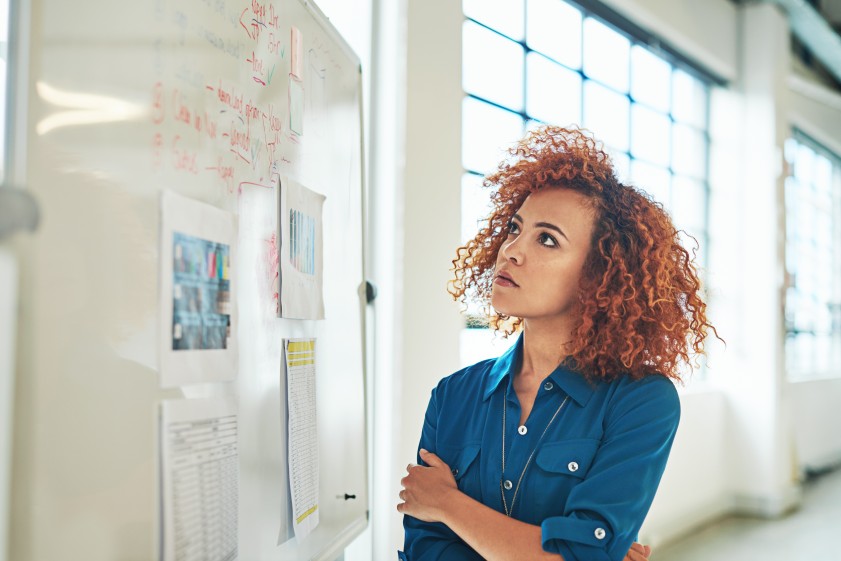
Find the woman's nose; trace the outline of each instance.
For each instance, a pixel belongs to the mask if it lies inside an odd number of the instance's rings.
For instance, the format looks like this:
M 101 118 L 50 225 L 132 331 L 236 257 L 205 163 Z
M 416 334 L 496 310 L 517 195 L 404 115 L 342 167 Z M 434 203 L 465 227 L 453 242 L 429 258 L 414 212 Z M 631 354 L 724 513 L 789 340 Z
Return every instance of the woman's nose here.
M 502 248 L 502 255 L 506 260 L 515 264 L 522 264 L 523 260 L 523 253 L 518 242 L 521 239 L 518 237 L 504 244 Z

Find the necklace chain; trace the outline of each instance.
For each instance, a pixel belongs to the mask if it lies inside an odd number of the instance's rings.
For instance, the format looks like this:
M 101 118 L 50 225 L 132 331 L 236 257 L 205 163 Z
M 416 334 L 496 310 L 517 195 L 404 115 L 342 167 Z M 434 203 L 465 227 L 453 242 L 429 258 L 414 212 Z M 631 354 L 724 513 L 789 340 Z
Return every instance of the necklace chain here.
M 525 465 L 519 476 L 512 500 L 510 508 L 508 507 L 505 495 L 504 483 L 505 465 L 505 453 L 506 415 L 508 390 L 507 387 L 503 401 L 502 430 L 502 473 L 500 479 L 500 489 L 504 508 L 506 516 L 512 516 L 513 511 L 520 485 L 538 447 L 542 441 L 546 433 L 570 397 L 567 395 L 557 409 L 547 424 L 529 456 Z

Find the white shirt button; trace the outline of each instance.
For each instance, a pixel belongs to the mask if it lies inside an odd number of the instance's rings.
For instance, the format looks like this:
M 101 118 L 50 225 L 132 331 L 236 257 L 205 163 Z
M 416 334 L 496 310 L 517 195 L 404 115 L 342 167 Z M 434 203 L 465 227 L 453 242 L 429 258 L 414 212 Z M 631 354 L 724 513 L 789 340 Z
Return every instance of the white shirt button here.
M 548 391 L 552 390 L 554 386 L 552 382 L 548 381 L 544 384 L 544 390 Z
M 595 532 L 594 533 L 595 537 L 600 540 L 604 539 L 606 534 L 605 530 L 602 528 L 596 528 Z
M 505 480 L 503 483 L 503 486 L 505 490 L 509 490 L 513 487 L 513 483 L 509 480 Z
M 573 461 L 568 463 L 568 469 L 570 472 L 574 472 L 579 469 L 579 465 L 577 464 L 578 463 Z
M 521 435 L 525 435 L 528 431 L 527 427 L 525 425 L 521 425 L 518 429 L 518 433 Z

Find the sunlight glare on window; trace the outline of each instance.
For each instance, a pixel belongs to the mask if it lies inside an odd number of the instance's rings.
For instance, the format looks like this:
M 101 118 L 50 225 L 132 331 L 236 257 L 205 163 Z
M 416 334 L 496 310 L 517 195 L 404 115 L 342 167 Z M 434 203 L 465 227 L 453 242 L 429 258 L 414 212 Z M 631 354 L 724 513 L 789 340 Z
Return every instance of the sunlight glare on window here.
M 524 23 L 524 0 L 463 0 L 462 7 L 465 15 L 516 40 L 522 40 Z
M 516 110 L 521 110 L 523 106 L 524 51 L 521 45 L 470 21 L 463 23 L 463 67 L 462 78 L 464 91 Z
M 635 102 L 639 102 L 662 112 L 668 112 L 670 108 L 671 79 L 671 65 L 647 49 L 639 45 L 634 45 L 631 50 L 631 94 Z
M 528 47 L 544 54 L 550 58 L 572 69 L 579 69 L 581 65 L 581 34 L 582 14 L 578 9 L 560 0 L 529 0 L 527 7 L 527 31 L 526 35 Z
M 627 153 L 618 151 L 608 148 L 607 152 L 613 164 L 615 175 L 619 181 L 626 184 L 630 182 L 630 158 Z
M 526 109 L 529 116 L 544 122 L 562 125 L 577 124 L 581 122 L 581 77 L 579 73 L 567 69 L 551 61 L 538 53 L 532 52 L 527 55 L 527 100 Z
M 584 82 L 584 127 L 591 131 L 609 147 L 623 151 L 628 151 L 630 100 L 625 96 L 617 93 L 593 81 Z
M 785 261 L 789 281 L 785 297 L 786 361 L 788 379 L 801 380 L 837 376 L 837 369 L 833 370 L 841 359 L 841 244 L 841 159 L 799 134 L 785 142 L 784 154 L 789 165 L 785 185 L 786 234 Z
M 462 161 L 464 168 L 482 174 L 486 174 L 496 169 L 498 165 L 507 155 L 506 151 L 510 146 L 521 138 L 523 134 L 523 121 L 521 116 L 469 97 L 464 99 L 462 109 L 463 126 L 462 143 Z
M 610 27 L 592 18 L 585 18 L 583 27 L 584 47 L 583 67 L 585 75 L 589 78 L 597 80 L 620 92 L 627 92 L 629 87 L 629 64 L 630 42 L 627 38 Z
M 652 165 L 640 160 L 631 160 L 631 183 L 647 193 L 656 201 L 662 204 L 668 209 L 670 205 L 670 190 L 671 178 L 667 169 Z
M 672 195 L 670 209 L 674 223 L 678 228 L 696 231 L 705 231 L 707 223 L 706 209 L 707 193 L 705 182 L 682 176 L 673 176 L 672 181 Z
M 490 196 L 491 191 L 483 186 L 483 177 L 475 174 L 464 174 L 462 178 L 461 195 L 461 227 L 462 232 L 461 241 L 465 243 L 475 237 L 481 228 L 487 225 L 486 219 L 491 211 Z
M 633 104 L 631 114 L 631 153 L 633 157 L 642 159 L 654 164 L 664 167 L 668 167 L 670 163 L 670 136 L 671 122 L 667 116 L 663 114 L 638 104 Z
M 692 127 L 675 123 L 672 132 L 672 168 L 677 173 L 689 175 L 700 179 L 706 177 L 706 142 L 703 133 Z
M 708 98 L 707 89 L 701 81 L 684 71 L 677 70 L 673 73 L 672 90 L 673 101 L 672 106 L 672 114 L 675 120 L 692 125 L 697 128 L 705 128 L 707 121 L 707 112 Z

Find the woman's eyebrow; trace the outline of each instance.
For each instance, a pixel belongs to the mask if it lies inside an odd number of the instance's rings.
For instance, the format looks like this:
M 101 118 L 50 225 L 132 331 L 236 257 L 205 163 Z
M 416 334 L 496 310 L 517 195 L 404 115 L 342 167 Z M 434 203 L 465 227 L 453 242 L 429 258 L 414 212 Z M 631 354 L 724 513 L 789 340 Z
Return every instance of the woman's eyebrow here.
M 550 223 L 544 222 L 536 222 L 534 227 L 541 227 L 553 230 L 557 232 L 562 236 L 569 241 L 569 239 L 563 231 L 558 227 Z

